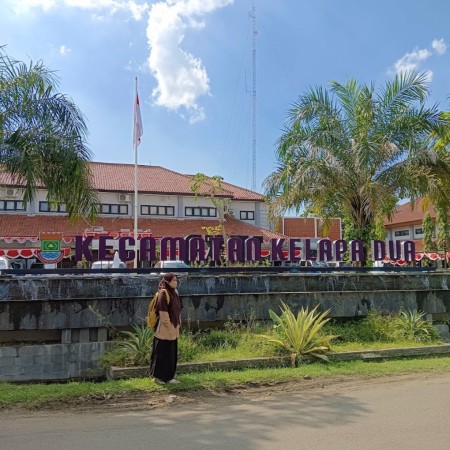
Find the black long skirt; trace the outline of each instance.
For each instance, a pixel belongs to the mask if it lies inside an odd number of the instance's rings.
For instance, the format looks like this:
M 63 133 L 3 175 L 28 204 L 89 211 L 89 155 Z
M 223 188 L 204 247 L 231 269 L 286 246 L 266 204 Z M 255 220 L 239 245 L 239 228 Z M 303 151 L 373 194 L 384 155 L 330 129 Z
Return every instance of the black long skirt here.
M 178 351 L 177 346 L 177 339 L 173 340 L 164 340 L 154 337 L 153 340 L 152 352 L 150 362 L 150 373 L 151 377 L 157 378 L 165 382 L 166 382 L 174 378 L 177 365 L 177 355 Z

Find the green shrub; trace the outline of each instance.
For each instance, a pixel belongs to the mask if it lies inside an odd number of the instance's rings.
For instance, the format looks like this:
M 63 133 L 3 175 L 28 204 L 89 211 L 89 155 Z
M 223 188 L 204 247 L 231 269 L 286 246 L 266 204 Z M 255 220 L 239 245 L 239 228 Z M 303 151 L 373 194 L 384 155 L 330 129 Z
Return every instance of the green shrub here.
M 240 333 L 244 332 L 249 333 L 254 333 L 261 332 L 261 323 L 256 320 L 256 314 L 255 310 L 250 310 L 249 314 L 240 314 L 235 317 L 229 316 L 223 327 L 225 331 L 232 333 Z
M 131 352 L 125 350 L 117 346 L 115 346 L 103 354 L 100 359 L 99 364 L 102 369 L 106 370 L 113 366 L 120 367 L 131 367 L 135 366 L 140 365 L 145 365 L 149 364 L 149 357 L 144 361 L 139 361 L 139 364 L 137 362 L 134 356 Z
M 387 342 L 392 342 L 402 338 L 402 333 L 398 326 L 395 316 L 381 314 L 375 310 L 371 310 L 365 318 L 361 322 L 361 334 L 366 336 L 366 342 L 374 341 Z
M 403 338 L 403 334 L 398 324 L 398 321 L 395 316 L 387 315 L 381 315 L 377 310 L 371 310 L 366 317 L 357 321 L 350 321 L 342 323 L 335 321 L 326 325 L 325 330 L 330 333 L 336 335 L 338 341 L 343 342 L 357 342 L 361 343 L 380 342 L 393 342 Z
M 366 317 L 358 321 L 352 321 L 341 323 L 334 321 L 325 326 L 325 330 L 330 333 L 336 335 L 339 342 L 354 342 L 358 343 L 385 342 L 407 341 L 424 342 L 439 341 L 439 334 L 435 328 L 424 319 L 424 313 L 402 309 L 398 315 L 382 315 L 378 312 L 372 309 Z
M 182 333 L 178 340 L 178 362 L 188 362 L 192 361 L 196 358 L 200 351 L 199 346 L 195 340 L 193 333 Z
M 328 323 L 324 326 L 323 331 L 329 334 L 335 335 L 336 341 L 341 342 L 366 342 L 366 340 L 362 338 L 361 334 L 360 325 L 357 321 L 352 320 L 350 321 L 341 322 L 333 319 Z
M 197 344 L 206 350 L 223 350 L 237 347 L 241 339 L 241 333 L 237 332 L 230 332 L 223 330 L 212 330 L 203 333 L 199 333 L 195 335 L 195 340 Z

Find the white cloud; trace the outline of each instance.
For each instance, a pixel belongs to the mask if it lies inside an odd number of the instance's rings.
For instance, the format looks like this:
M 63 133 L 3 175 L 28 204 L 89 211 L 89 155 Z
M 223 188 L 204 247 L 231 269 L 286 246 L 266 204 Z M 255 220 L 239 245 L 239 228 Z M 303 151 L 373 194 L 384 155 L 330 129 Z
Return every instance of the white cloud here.
M 138 3 L 133 0 L 9 0 L 14 11 L 18 14 L 23 14 L 29 11 L 30 9 L 39 7 L 45 10 L 48 10 L 55 7 L 70 7 L 96 11 L 106 11 L 110 14 L 113 14 L 119 11 L 127 11 L 131 13 L 132 17 L 136 20 L 140 20 L 148 9 L 149 7 L 146 2 Z
M 441 55 L 445 54 L 447 49 L 447 45 L 444 40 L 445 39 L 438 39 L 440 40 L 434 39 L 431 44 L 433 49 L 435 50 L 436 54 Z
M 415 48 L 412 52 L 407 53 L 394 63 L 393 67 L 387 71 L 392 74 L 399 74 L 411 71 L 420 71 L 423 63 L 430 57 L 434 55 L 443 55 L 447 49 L 447 45 L 443 39 L 434 39 L 431 44 L 431 49 L 424 48 L 424 49 Z M 429 69 L 424 71 L 427 76 L 429 81 L 431 81 L 434 73 Z
M 66 45 L 61 45 L 59 48 L 59 53 L 64 56 L 71 52 L 71 49 L 65 46 Z
M 90 11 L 91 17 L 100 21 L 118 12 L 127 12 L 136 20 L 140 20 L 148 11 L 147 37 L 150 48 L 150 52 L 147 62 L 147 67 L 156 79 L 157 85 L 152 93 L 155 104 L 178 112 L 192 123 L 205 119 L 205 112 L 199 104 L 199 98 L 210 94 L 210 81 L 205 67 L 200 59 L 181 47 L 186 32 L 190 30 L 201 30 L 205 28 L 205 16 L 223 7 L 232 4 L 235 0 L 159 0 L 149 6 L 152 2 L 148 0 L 7 0 L 17 14 L 25 14 L 34 9 L 39 9 L 47 11 L 53 8 L 76 8 Z M 143 67 L 138 64 L 131 58 L 124 68 L 128 70 L 144 71 Z M 69 48 L 62 46 L 57 51 L 64 56 L 71 52 Z
M 18 1 L 12 0 L 7 0 L 11 7 L 14 12 L 19 15 L 26 13 L 31 9 L 37 7 L 47 10 L 55 6 L 57 0 L 16 0 Z
M 137 61 L 134 57 L 131 57 L 123 67 L 124 67 L 124 69 L 135 74 L 140 73 L 145 74 L 147 77 L 149 73 L 149 69 L 147 64 L 146 61 L 140 61 L 142 62 Z
M 147 11 L 148 9 L 148 5 L 147 3 L 139 4 L 133 1 L 128 1 L 127 3 L 127 7 L 135 20 L 141 20 L 141 19 Z
M 185 109 L 191 123 L 202 121 L 205 117 L 204 109 L 198 104 L 199 97 L 209 94 L 210 88 L 208 74 L 200 59 L 180 47 L 184 39 L 185 32 L 190 29 L 200 29 L 205 27 L 203 16 L 227 5 L 232 4 L 234 0 L 167 0 L 156 3 L 151 7 L 147 29 L 147 36 L 151 50 L 148 60 L 149 66 L 157 82 L 157 86 L 152 93 L 156 104 L 178 112 L 181 107 Z
M 411 53 L 407 53 L 394 64 L 395 73 L 399 74 L 400 73 L 409 71 L 413 70 L 417 70 L 421 63 L 430 57 L 432 54 L 429 50 L 425 49 L 420 49 L 416 48 Z

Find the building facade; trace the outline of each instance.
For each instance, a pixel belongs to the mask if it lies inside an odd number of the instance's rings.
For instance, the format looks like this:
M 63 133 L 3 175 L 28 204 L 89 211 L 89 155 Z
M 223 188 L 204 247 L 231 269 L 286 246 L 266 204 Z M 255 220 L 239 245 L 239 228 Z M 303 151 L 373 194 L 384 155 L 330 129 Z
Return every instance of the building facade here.
M 436 221 L 436 212 L 432 204 L 426 205 L 423 199 L 419 198 L 414 203 L 408 202 L 402 205 L 397 206 L 393 214 L 391 219 L 385 219 L 386 237 L 387 240 L 400 241 L 410 240 L 414 241 L 416 250 L 416 260 L 419 261 L 425 258 L 432 261 L 448 261 L 450 257 L 450 253 L 448 248 L 439 248 L 438 251 L 425 251 L 423 239 L 424 239 L 423 220 L 427 211 L 434 223 L 434 231 L 433 238 L 436 239 L 438 228 Z
M 74 223 L 68 222 L 64 204 L 53 204 L 48 201 L 46 189 L 40 188 L 31 203 L 24 205 L 22 186 L 16 184 L 4 173 L 0 174 L 0 255 L 12 259 L 23 268 L 28 268 L 36 259 L 36 253 L 40 247 L 40 234 L 45 233 L 61 233 L 63 247 L 68 259 L 72 252 L 75 235 L 94 236 L 92 248 L 98 248 L 98 237 L 105 234 L 114 238 L 133 235 L 134 227 L 134 165 L 97 162 L 91 162 L 90 166 L 93 179 L 93 189 L 97 192 L 99 200 L 99 216 L 92 224 L 85 219 Z M 192 176 L 178 173 L 162 167 L 138 165 L 138 239 L 144 236 L 151 236 L 157 239 L 164 237 L 183 237 L 193 235 L 208 235 L 207 230 L 220 224 L 220 213 L 205 189 L 195 196 L 192 190 Z M 224 200 L 224 226 L 228 236 L 259 236 L 264 241 L 284 236 L 272 230 L 268 218 L 268 209 L 262 195 L 222 181 L 222 189 L 217 196 Z
M 328 238 L 332 240 L 342 239 L 342 228 L 341 219 L 337 218 L 333 218 L 329 220 L 329 228 L 326 234 L 324 231 L 322 219 L 315 217 L 283 217 L 278 222 L 275 230 L 286 236 L 298 237 L 302 237 L 314 239 Z

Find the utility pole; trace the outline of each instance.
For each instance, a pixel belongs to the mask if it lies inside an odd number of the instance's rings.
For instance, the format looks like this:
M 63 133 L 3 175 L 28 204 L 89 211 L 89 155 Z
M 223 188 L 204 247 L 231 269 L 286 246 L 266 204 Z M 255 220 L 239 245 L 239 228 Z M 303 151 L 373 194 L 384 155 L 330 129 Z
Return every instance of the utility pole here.
M 252 27 L 253 31 L 252 42 L 252 59 L 253 65 L 252 88 L 252 190 L 256 192 L 256 146 L 257 148 L 256 139 L 256 38 L 257 34 L 256 25 L 256 9 L 254 5 L 252 5 L 252 9 L 249 15 L 252 19 Z

